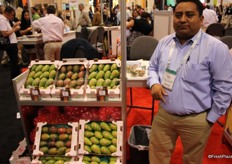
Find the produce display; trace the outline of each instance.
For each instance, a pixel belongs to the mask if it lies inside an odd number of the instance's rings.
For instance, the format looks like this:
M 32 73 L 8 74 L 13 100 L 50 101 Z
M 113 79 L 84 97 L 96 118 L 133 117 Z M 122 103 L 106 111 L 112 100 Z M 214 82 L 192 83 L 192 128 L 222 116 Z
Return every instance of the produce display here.
M 84 126 L 84 150 L 91 154 L 111 155 L 111 154 L 116 152 L 117 150 L 117 125 L 113 123 L 102 122 L 98 122 L 92 121 L 93 122 L 86 123 Z
M 80 64 L 75 64 L 77 65 L 62 65 L 60 69 L 59 70 L 59 74 L 57 78 L 56 85 L 56 87 L 63 87 L 67 88 L 80 89 L 80 88 L 83 84 L 84 86 L 85 80 L 86 69 L 85 66 Z
M 54 125 L 50 124 L 48 125 L 44 125 L 41 130 L 40 140 L 39 145 L 39 151 L 43 152 L 43 155 L 64 155 L 69 152 L 70 152 L 71 147 L 72 133 L 72 127 L 68 125 L 61 124 L 59 125 Z
M 30 69 L 30 71 L 24 86 L 26 88 L 35 87 L 39 87 L 40 89 L 44 89 L 49 87 L 50 85 L 54 84 L 55 76 L 56 78 L 56 72 L 57 74 L 56 68 L 54 64 L 34 64 Z
M 71 157 L 66 157 L 56 156 L 52 157 L 54 156 L 48 156 L 44 157 L 46 156 L 41 156 L 39 159 L 39 161 L 43 164 L 64 164 L 65 162 L 69 162 L 71 159 Z
M 120 71 L 120 67 L 118 67 L 116 63 L 112 63 L 114 64 L 94 64 L 90 67 L 89 71 L 88 80 L 88 85 L 89 85 L 91 89 L 95 89 L 97 87 L 101 86 L 106 87 L 109 89 L 115 89 L 119 85 Z
M 82 163 L 87 164 L 116 164 L 117 162 L 117 157 L 100 156 L 96 156 L 94 155 L 90 156 L 84 155 L 82 159 Z

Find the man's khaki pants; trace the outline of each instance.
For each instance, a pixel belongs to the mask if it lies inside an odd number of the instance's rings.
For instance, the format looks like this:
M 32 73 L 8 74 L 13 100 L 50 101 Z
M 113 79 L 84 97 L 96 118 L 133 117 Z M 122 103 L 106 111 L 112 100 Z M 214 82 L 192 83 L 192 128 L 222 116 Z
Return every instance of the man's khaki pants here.
M 184 116 L 178 116 L 171 114 L 167 113 L 162 107 L 160 107 L 157 114 L 153 120 L 151 136 L 150 137 L 149 152 L 149 156 L 150 164 L 169 164 L 173 150 L 174 150 L 176 142 L 178 136 L 180 136 L 181 141 L 183 146 L 183 164 L 201 164 L 205 147 L 211 130 L 212 126 L 208 124 L 207 119 L 206 121 L 207 111 L 199 114 L 195 114 Z
M 47 60 L 59 60 L 60 58 L 60 53 L 62 45 L 62 42 L 53 42 L 49 43 L 46 43 L 44 46 L 44 59 Z

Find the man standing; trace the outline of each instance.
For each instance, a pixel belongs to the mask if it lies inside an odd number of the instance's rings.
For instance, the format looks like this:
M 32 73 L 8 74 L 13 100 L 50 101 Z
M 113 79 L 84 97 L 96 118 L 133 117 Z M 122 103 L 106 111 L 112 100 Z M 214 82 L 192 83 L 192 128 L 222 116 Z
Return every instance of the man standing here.
M 10 43 L 6 48 L 7 55 L 10 57 L 11 67 L 11 77 L 12 79 L 19 75 L 20 73 L 20 69 L 18 65 L 18 51 L 17 40 L 15 32 L 19 30 L 21 22 L 19 20 L 18 22 L 13 24 L 13 28 L 12 26 L 11 28 L 10 21 L 13 21 L 15 14 L 15 12 L 13 8 L 9 6 L 6 6 L 4 12 L 2 16 L 0 13 L 0 31 L 3 37 L 8 37 L 10 41 Z
M 180 137 L 183 147 L 183 163 L 200 164 L 202 161 L 204 151 L 212 126 L 221 115 L 225 114 L 226 110 L 230 104 L 232 96 L 232 58 L 226 45 L 219 40 L 205 33 L 200 29 L 203 19 L 202 13 L 204 8 L 202 4 L 199 0 L 179 0 L 174 8 L 173 25 L 175 33 L 161 39 L 153 55 L 150 60 L 149 68 L 148 83 L 153 97 L 157 100 L 161 100 L 159 110 L 153 121 L 149 147 L 149 159 L 151 164 L 170 163 L 170 159 L 175 146 L 177 138 Z
M 218 21 L 218 17 L 215 11 L 211 9 L 210 8 L 207 4 L 206 7 L 203 11 L 203 18 L 204 16 L 203 25 L 206 30 L 207 28 L 210 24 L 217 23 Z
M 78 7 L 79 7 L 80 15 L 79 19 L 78 20 L 78 27 L 80 24 L 81 28 L 81 32 L 80 37 L 86 39 L 87 41 L 88 37 L 88 32 L 87 28 L 88 26 L 92 26 L 91 21 L 87 12 L 84 11 L 84 4 L 82 3 L 80 3 Z
M 55 15 L 56 10 L 54 6 L 53 5 L 49 5 L 46 10 L 47 10 L 47 16 L 44 17 L 32 22 L 32 27 L 36 29 L 34 30 L 41 30 L 44 44 L 44 59 L 47 60 L 59 60 L 60 58 L 60 50 L 62 45 L 62 41 L 64 30 L 64 24 L 62 20 L 56 16 Z

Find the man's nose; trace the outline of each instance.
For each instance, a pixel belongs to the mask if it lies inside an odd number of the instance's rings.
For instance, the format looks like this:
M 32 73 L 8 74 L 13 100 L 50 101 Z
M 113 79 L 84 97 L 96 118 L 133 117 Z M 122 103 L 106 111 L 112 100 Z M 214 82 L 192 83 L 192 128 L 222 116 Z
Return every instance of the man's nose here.
M 186 15 L 182 15 L 180 19 L 180 21 L 185 22 L 187 19 Z

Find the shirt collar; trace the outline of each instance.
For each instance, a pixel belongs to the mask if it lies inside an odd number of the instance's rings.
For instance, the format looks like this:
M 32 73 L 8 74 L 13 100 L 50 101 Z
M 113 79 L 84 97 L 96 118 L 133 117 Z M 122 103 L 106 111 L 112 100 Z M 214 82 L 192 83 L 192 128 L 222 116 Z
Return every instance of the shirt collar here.
M 196 33 L 191 39 L 188 40 L 185 44 L 190 44 L 190 43 L 192 44 L 194 41 L 196 39 L 197 35 L 199 34 L 201 39 L 201 35 L 202 35 L 202 30 L 200 29 L 198 32 L 198 33 Z M 176 35 L 176 32 L 175 35 L 173 35 L 173 39 L 176 43 L 178 42 L 179 43 L 179 41 Z M 198 41 L 196 45 L 200 44 L 200 39 Z M 200 33 L 200 34 L 199 33 Z

